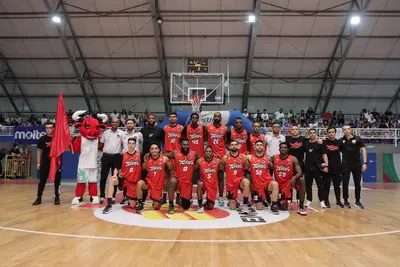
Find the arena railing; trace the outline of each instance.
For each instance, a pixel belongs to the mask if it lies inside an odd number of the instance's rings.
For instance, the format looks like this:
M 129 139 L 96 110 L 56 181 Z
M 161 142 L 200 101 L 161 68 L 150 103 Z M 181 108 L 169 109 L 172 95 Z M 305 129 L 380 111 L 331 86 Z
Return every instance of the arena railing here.
M 13 178 L 21 178 L 26 177 L 30 178 L 30 166 L 31 156 L 29 155 L 7 155 L 4 162 L 4 179 Z

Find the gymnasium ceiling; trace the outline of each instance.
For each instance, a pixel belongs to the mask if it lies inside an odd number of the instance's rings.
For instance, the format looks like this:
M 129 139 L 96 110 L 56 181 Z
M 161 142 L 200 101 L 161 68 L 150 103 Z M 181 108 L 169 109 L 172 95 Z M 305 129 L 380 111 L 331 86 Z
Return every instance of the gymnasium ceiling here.
M 266 0 L 262 1 L 242 0 L 90 0 L 30 0 L 24 1 L 0 0 L 0 35 L 1 69 L 0 112 L 54 112 L 59 89 L 63 91 L 67 108 L 78 109 L 87 108 L 111 111 L 112 107 L 137 109 L 154 105 L 150 109 L 163 111 L 168 104 L 162 97 L 169 94 L 168 81 L 171 72 L 181 72 L 185 67 L 185 59 L 193 57 L 209 59 L 209 72 L 226 72 L 229 60 L 231 98 L 236 108 L 245 107 L 254 108 L 252 99 L 270 101 L 277 105 L 315 107 L 320 111 L 327 109 L 343 109 L 350 113 L 358 113 L 362 107 L 384 109 L 390 106 L 396 107 L 398 103 L 400 79 L 400 0 Z M 349 16 L 355 13 L 361 14 L 361 23 L 356 27 L 350 26 Z M 51 17 L 55 11 L 61 16 L 61 24 L 52 23 Z M 245 22 L 249 14 L 258 14 L 256 23 Z M 162 17 L 163 23 L 157 24 L 156 17 Z

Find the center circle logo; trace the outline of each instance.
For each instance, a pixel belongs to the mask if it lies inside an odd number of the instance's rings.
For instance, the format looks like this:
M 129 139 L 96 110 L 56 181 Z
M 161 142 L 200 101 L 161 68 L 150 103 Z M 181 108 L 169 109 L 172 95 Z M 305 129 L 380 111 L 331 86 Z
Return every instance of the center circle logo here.
M 257 210 L 253 207 L 249 208 L 250 214 L 244 214 L 240 210 L 230 210 L 229 207 L 216 207 L 212 210 L 204 210 L 204 213 L 197 213 L 197 207 L 194 205 L 187 210 L 183 210 L 181 207 L 176 205 L 174 214 L 168 214 L 168 205 L 163 205 L 160 210 L 154 210 L 150 202 L 145 204 L 145 210 L 140 214 L 136 212 L 128 206 L 117 205 L 113 205 L 113 210 L 107 214 L 102 214 L 103 208 L 99 208 L 95 210 L 94 215 L 99 219 L 114 223 L 135 226 L 152 228 L 175 229 L 216 229 L 233 228 L 257 226 L 283 221 L 289 217 L 289 211 L 280 211 L 280 215 L 273 215 L 268 208 L 261 210 Z

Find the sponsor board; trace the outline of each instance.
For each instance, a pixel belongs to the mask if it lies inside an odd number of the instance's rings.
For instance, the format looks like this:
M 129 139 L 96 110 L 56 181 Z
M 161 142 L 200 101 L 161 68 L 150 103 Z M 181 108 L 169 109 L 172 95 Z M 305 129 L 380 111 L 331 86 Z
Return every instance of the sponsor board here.
M 14 130 L 14 143 L 25 144 L 37 144 L 38 141 L 40 137 L 46 134 L 45 129 L 42 127 L 15 127 Z
M 231 112 L 227 111 L 205 111 L 201 112 L 201 123 L 206 126 L 207 125 L 213 122 L 213 118 L 215 113 L 217 112 L 221 113 L 221 118 L 222 118 L 221 122 L 224 124 L 227 124 L 229 120 L 230 115 L 228 114 Z
M 94 214 L 97 218 L 114 223 L 127 225 L 152 228 L 175 229 L 217 229 L 234 228 L 258 226 L 269 224 L 285 220 L 289 217 L 289 211 L 280 211 L 280 215 L 273 215 L 268 208 L 260 211 L 252 207 L 249 214 L 244 214 L 240 210 L 231 210 L 227 207 L 215 207 L 214 210 L 205 210 L 204 213 L 197 213 L 197 207 L 193 205 L 191 208 L 185 211 L 180 206 L 175 206 L 175 213 L 171 215 L 167 213 L 168 205 L 163 205 L 161 209 L 157 211 L 152 208 L 151 202 L 146 202 L 145 209 L 141 214 L 137 213 L 128 206 L 117 205 L 113 205 L 113 211 L 108 214 L 102 214 L 103 207 L 95 210 Z

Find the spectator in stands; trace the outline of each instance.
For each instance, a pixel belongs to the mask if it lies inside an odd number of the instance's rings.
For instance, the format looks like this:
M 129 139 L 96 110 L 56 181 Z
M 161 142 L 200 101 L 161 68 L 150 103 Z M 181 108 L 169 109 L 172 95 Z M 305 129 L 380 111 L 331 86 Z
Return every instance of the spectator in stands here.
M 262 121 L 261 114 L 260 110 L 256 110 L 258 111 L 253 115 L 254 121 L 254 122 L 258 122 Z
M 26 145 L 23 145 L 19 150 L 20 154 L 25 155 L 29 154 L 29 152 Z
M 3 127 L 6 123 L 4 116 L 0 114 L 0 125 L 3 125 Z
M 43 114 L 41 120 L 41 125 L 45 125 L 48 121 L 48 118 L 46 114 Z
M 120 119 L 118 118 L 120 118 L 120 114 L 118 113 L 116 109 L 115 110 L 114 108 L 113 113 L 110 114 L 110 122 L 111 120 L 111 119 L 116 118 Z
M 299 118 L 300 124 L 303 125 L 306 121 L 306 114 L 304 110 L 301 110 Z
M 312 107 L 309 107 L 309 108 L 306 113 L 306 118 L 308 123 L 311 124 L 309 123 L 314 123 L 315 121 L 315 112 L 314 112 Z
M 339 111 L 337 117 L 339 126 L 341 127 L 343 126 L 345 122 L 345 118 L 343 113 L 341 112 L 343 111 Z
M 331 111 L 328 111 L 324 113 L 323 112 L 322 119 L 325 126 L 325 122 L 327 123 L 331 121 L 333 116 L 330 112 Z
M 146 120 L 147 121 L 150 114 L 148 110 L 149 109 L 145 109 L 144 114 L 143 115 Z
M 281 126 L 283 125 L 285 114 L 284 116 L 283 109 L 281 108 L 274 114 L 275 116 L 275 120 L 279 122 Z
M 291 108 L 288 113 L 288 120 L 291 124 L 295 124 L 294 123 L 297 118 L 297 115 Z
M 137 124 L 137 120 L 134 115 L 133 115 L 131 110 L 129 110 L 127 115 L 127 119 L 131 119 L 135 121 Z
M 389 108 L 388 107 L 384 114 L 385 120 L 387 121 L 391 121 L 393 118 L 393 114 Z
M 381 119 L 381 121 L 379 125 L 379 128 L 389 128 L 389 126 L 385 118 Z
M 373 108 L 373 111 L 371 113 L 374 117 L 379 124 L 380 119 L 380 115 L 379 112 L 376 111 L 376 108 Z
M 72 109 L 69 109 L 67 113 L 66 112 L 67 117 L 72 117 L 73 113 Z
M 123 127 L 125 126 L 125 122 L 127 118 L 127 114 L 126 109 L 122 109 L 120 116 L 121 124 L 122 128 Z
M 249 117 L 249 113 L 248 113 L 247 109 L 245 109 L 243 110 L 243 114 L 247 119 Z
M 266 127 L 269 117 L 267 112 L 266 109 L 263 109 L 263 113 L 261 115 L 262 123 L 264 127 Z

